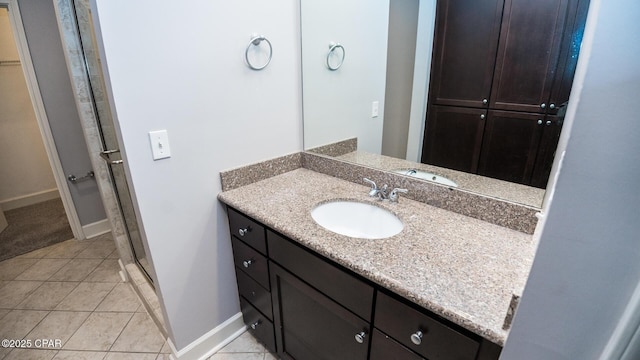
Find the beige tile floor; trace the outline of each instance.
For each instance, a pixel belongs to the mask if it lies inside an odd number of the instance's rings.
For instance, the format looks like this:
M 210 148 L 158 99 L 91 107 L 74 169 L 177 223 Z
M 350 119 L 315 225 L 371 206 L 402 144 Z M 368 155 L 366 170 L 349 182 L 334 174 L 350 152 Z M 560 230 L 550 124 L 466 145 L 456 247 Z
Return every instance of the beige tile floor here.
M 132 359 L 151 360 L 170 359 L 170 348 L 128 283 L 123 283 L 119 275 L 118 255 L 110 233 L 88 240 L 70 240 L 0 262 L 0 339 L 20 339 L 31 340 L 32 348 L 7 348 L 0 345 L 0 360 L 28 359 L 43 360 L 79 359 L 84 360 L 123 360 Z M 274 360 L 273 356 L 248 333 L 244 333 L 209 359 L 214 360 Z M 59 345 L 51 348 L 41 346 L 42 339 L 59 340 Z M 37 339 L 40 347 L 34 346 Z
M 31 340 L 31 348 L 14 348 L 0 347 L 0 360 L 24 359 L 84 359 L 88 360 L 99 359 L 109 360 L 122 359 L 168 359 L 170 350 L 163 337 L 128 283 L 123 283 L 119 275 L 118 255 L 110 233 L 85 241 L 70 240 L 0 262 L 0 339 L 20 339 Z M 52 343 L 53 347 L 42 347 L 41 340 L 59 340 L 59 344 Z

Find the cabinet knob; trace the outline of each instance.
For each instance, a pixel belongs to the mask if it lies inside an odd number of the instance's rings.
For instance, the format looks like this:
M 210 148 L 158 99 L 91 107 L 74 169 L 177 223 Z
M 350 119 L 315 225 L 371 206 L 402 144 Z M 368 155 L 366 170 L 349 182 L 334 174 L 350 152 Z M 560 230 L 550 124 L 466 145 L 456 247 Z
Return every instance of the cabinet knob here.
M 254 260 L 251 259 L 243 261 L 243 265 L 245 268 L 249 268 L 253 263 L 253 261 Z
M 543 109 L 545 109 L 546 108 L 546 104 L 544 103 L 543 103 L 539 106 Z
M 550 105 L 549 103 L 549 109 L 555 109 L 556 105 L 555 107 L 555 104 L 551 103 Z
M 549 126 L 550 126 L 552 122 L 549 120 L 547 122 L 546 120 L 546 125 Z
M 486 118 L 485 114 L 481 114 L 480 117 L 481 120 L 484 120 Z
M 544 122 L 540 119 L 539 118 L 537 122 L 538 124 L 539 125 L 540 125 Z
M 488 103 L 488 99 L 483 99 L 482 102 L 483 105 L 487 105 Z
M 239 234 L 241 237 L 245 236 L 249 231 L 250 233 L 250 229 L 248 226 L 247 228 L 241 229 L 238 230 Z
M 360 343 L 360 344 L 364 343 L 367 333 L 363 331 L 361 332 L 356 334 L 355 337 L 356 342 Z
M 255 322 L 251 324 L 250 325 L 251 329 L 255 330 L 260 324 L 260 321 L 259 320 Z
M 420 345 L 423 337 L 423 335 L 422 331 L 417 331 L 410 336 L 410 338 L 413 344 L 418 345 Z

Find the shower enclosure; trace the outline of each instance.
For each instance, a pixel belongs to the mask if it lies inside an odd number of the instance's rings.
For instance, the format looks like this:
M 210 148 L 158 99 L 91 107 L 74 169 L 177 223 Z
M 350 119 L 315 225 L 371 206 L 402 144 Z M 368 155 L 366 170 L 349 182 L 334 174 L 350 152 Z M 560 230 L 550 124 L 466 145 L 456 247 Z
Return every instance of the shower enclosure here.
M 131 249 L 133 260 L 152 284 L 153 282 L 153 270 L 147 256 L 139 228 L 130 191 L 125 174 L 124 162 L 121 155 L 113 118 L 107 96 L 106 87 L 101 64 L 90 6 L 88 0 L 70 0 L 58 4 L 59 8 L 66 5 L 72 7 L 66 11 L 74 18 L 61 20 L 73 22 L 73 24 L 82 55 L 84 71 L 88 82 L 87 92 L 97 127 L 98 139 L 94 140 L 100 142 L 100 149 L 99 156 L 106 164 L 113 189 L 123 230 Z M 68 30 L 64 36 L 69 36 Z

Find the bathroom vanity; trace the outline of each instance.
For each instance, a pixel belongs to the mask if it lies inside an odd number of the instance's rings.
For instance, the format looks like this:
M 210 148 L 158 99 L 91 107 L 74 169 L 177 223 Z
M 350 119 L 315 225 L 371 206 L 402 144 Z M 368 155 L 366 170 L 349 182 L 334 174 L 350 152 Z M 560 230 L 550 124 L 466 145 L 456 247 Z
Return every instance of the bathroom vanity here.
M 243 318 L 250 331 L 272 352 L 284 359 L 433 359 L 485 360 L 498 358 L 508 332 L 502 328 L 513 292 L 521 291 L 533 258 L 534 246 L 532 236 L 404 198 L 397 203 L 381 202 L 368 196 L 368 187 L 301 168 L 268 179 L 221 193 L 218 198 L 227 205 L 235 266 Z M 348 237 L 326 230 L 313 221 L 310 211 L 319 204 L 337 199 L 363 202 L 382 207 L 398 216 L 405 227 L 400 233 L 388 238 L 371 240 Z

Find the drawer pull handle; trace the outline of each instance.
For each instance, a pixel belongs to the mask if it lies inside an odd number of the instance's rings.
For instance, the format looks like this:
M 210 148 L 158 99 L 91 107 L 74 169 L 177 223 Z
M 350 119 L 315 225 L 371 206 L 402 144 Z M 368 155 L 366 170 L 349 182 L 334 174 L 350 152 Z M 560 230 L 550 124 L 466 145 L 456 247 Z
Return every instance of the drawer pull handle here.
M 356 342 L 360 343 L 360 344 L 364 343 L 367 333 L 363 331 L 361 332 L 356 334 L 355 337 Z
M 251 329 L 255 330 L 260 324 L 260 321 L 259 320 L 255 322 L 250 325 Z
M 254 262 L 251 258 L 250 260 L 247 260 L 243 261 L 243 265 L 245 268 L 249 268 L 253 263 Z
M 418 331 L 414 333 L 410 336 L 412 343 L 416 345 L 420 345 L 422 341 L 423 335 L 422 331 Z
M 243 237 L 251 231 L 251 228 L 250 227 L 246 227 L 248 228 L 240 229 L 238 231 L 240 236 Z

